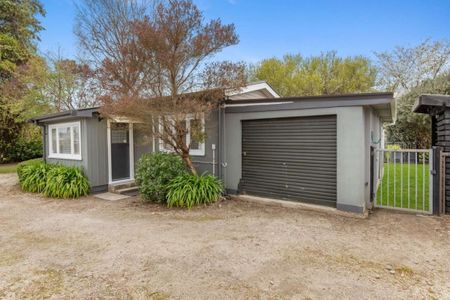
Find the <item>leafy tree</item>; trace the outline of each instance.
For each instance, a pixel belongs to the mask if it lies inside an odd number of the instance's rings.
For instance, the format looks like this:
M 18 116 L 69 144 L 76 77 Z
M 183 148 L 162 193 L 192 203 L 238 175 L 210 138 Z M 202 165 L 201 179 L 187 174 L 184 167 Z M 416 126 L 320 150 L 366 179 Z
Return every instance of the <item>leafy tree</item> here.
M 31 99 L 29 92 L 33 92 L 37 89 L 33 83 L 25 80 L 27 72 L 37 65 L 39 60 L 35 55 L 35 42 L 38 38 L 38 32 L 43 29 L 37 17 L 39 15 L 46 15 L 42 5 L 38 0 L 0 0 L 0 162 L 7 161 L 9 156 L 8 153 L 14 150 L 15 145 L 18 144 L 22 129 L 25 125 L 25 117 L 37 106 L 31 105 L 26 101 Z
M 407 93 L 420 85 L 425 81 L 433 82 L 437 77 L 446 72 L 450 66 L 450 41 L 434 41 L 427 39 L 418 45 L 409 48 L 405 47 L 397 47 L 392 51 L 377 53 L 376 54 L 380 71 L 380 79 L 384 87 L 394 91 L 399 94 Z
M 0 34 L 6 34 L 12 37 L 24 48 L 31 52 L 35 47 L 34 41 L 39 40 L 39 33 L 43 28 L 40 22 L 37 18 L 38 15 L 45 16 L 45 11 L 42 4 L 39 0 L 0 0 Z
M 436 78 L 426 80 L 418 86 L 411 89 L 408 93 L 404 94 L 397 99 L 397 120 L 395 124 L 386 127 L 389 142 L 398 143 L 406 148 L 429 148 L 431 145 L 431 121 L 429 115 L 413 113 L 412 108 L 415 102 L 421 94 L 429 94 L 433 93 L 442 94 L 450 94 L 450 70 L 446 73 L 442 74 Z
M 212 62 L 213 57 L 225 48 L 239 43 L 233 25 L 223 25 L 219 18 L 206 22 L 201 11 L 189 0 L 173 0 L 162 2 L 152 9 L 141 8 L 133 1 L 104 0 L 96 2 L 86 0 L 84 8 L 79 10 L 77 34 L 95 61 L 102 57 L 99 66 L 99 79 L 105 92 L 102 113 L 107 116 L 123 116 L 139 120 L 148 125 L 150 131 L 181 158 L 192 173 L 197 174 L 189 154 L 192 143 L 202 141 L 205 137 L 200 119 L 208 117 L 211 111 L 218 106 L 218 99 L 223 99 L 225 89 L 237 89 L 244 85 L 245 77 L 243 64 L 227 62 Z M 186 125 L 189 118 L 194 121 L 189 121 L 191 126 Z M 191 138 L 189 143 L 186 138 L 188 134 Z
M 100 91 L 98 84 L 95 79 L 94 73 L 90 67 L 86 64 L 80 63 L 71 59 L 67 59 L 62 56 L 61 51 L 56 54 L 49 54 L 47 61 L 49 65 L 47 78 L 43 92 L 54 110 L 59 111 L 70 110 L 95 106 L 99 104 L 98 98 Z
M 403 147 L 418 148 L 429 148 L 431 145 L 431 125 L 429 116 L 412 112 L 412 108 L 414 101 L 418 99 L 421 94 L 428 93 L 432 93 L 449 94 L 450 81 L 450 41 L 436 41 L 427 40 L 415 46 L 409 48 L 403 47 L 396 47 L 393 51 L 381 53 L 377 53 L 382 85 L 385 89 L 389 89 L 394 91 L 396 95 L 397 109 L 397 120 L 395 124 L 386 127 L 388 143 L 400 143 Z
M 17 66 L 18 65 L 24 62 L 28 59 L 28 53 L 19 43 L 15 38 L 8 34 L 0 33 L 0 82 L 4 82 L 5 80 L 9 79 L 16 70 Z
M 250 68 L 250 80 L 265 80 L 275 88 L 282 96 L 329 95 L 372 91 L 376 83 L 376 79 L 377 71 L 369 59 L 362 56 L 340 58 L 335 51 L 322 54 L 319 56 L 304 57 L 299 54 L 293 55 L 285 55 L 282 59 L 274 58 L 267 59 Z

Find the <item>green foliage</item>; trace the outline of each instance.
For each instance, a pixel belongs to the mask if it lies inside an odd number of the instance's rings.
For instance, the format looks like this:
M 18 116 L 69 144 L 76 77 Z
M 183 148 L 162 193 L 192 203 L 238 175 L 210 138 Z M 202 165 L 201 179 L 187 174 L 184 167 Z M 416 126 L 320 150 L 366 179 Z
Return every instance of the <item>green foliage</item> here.
M 144 201 L 161 203 L 166 201 L 167 186 L 172 179 L 187 172 L 184 164 L 180 157 L 176 155 L 168 153 L 149 153 L 142 156 L 137 164 L 136 181 L 139 187 L 139 191 Z
M 28 144 L 28 140 L 19 140 L 21 134 L 26 126 L 26 119 L 40 113 L 40 104 L 45 97 L 41 94 L 36 93 L 40 86 L 35 72 L 43 68 L 36 68 L 44 60 L 37 58 L 35 43 L 38 39 L 38 33 L 43 29 L 37 17 L 46 15 L 40 0 L 0 0 L 0 163 L 36 156 L 37 143 Z
M 28 141 L 21 139 L 13 146 L 9 148 L 6 159 L 7 161 L 16 162 L 24 161 L 29 160 L 35 158 L 42 157 L 43 153 L 43 146 L 41 140 L 34 140 Z
M 79 168 L 59 165 L 46 164 L 40 159 L 35 159 L 18 164 L 17 171 L 20 185 L 23 190 L 29 192 L 43 193 L 46 197 L 63 198 L 74 198 L 86 195 L 89 193 L 89 184 L 87 179 Z
M 39 40 L 38 33 L 43 29 L 38 18 L 38 15 L 45 16 L 45 11 L 42 4 L 39 0 L 23 0 L 19 1 L 15 0 L 0 0 L 0 33 L 9 35 L 14 38 L 25 48 L 34 48 L 33 40 Z
M 41 131 L 39 127 L 32 125 L 27 124 L 22 130 L 22 133 L 11 142 L 6 139 L 0 140 L 0 164 L 14 162 L 19 162 L 29 160 L 35 158 L 42 157 L 43 153 L 43 148 Z
M 389 144 L 388 146 L 387 144 L 385 148 L 388 150 L 400 150 L 401 148 L 401 146 L 397 144 Z
M 21 162 L 22 163 L 17 164 L 17 166 L 16 170 L 19 178 L 19 182 L 22 181 L 23 175 L 22 170 L 27 166 L 37 164 L 42 164 L 43 162 L 42 158 L 35 158 L 37 159 L 33 159 Z
M 75 198 L 83 196 L 88 194 L 90 187 L 87 179 L 79 168 L 75 167 L 70 167 L 59 165 L 54 166 L 48 171 L 46 185 L 43 191 L 44 195 L 48 197 L 59 198 Z
M 329 95 L 372 91 L 376 83 L 377 70 L 368 58 L 362 56 L 348 57 L 342 58 L 337 56 L 336 52 L 332 51 L 323 54 L 319 56 L 303 57 L 299 54 L 295 55 L 286 55 L 281 59 L 273 58 L 264 60 L 250 70 L 250 80 L 265 80 L 278 92 L 283 96 Z
M 0 78 L 10 77 L 9 76 L 16 71 L 17 65 L 24 61 L 28 58 L 28 54 L 26 50 L 22 48 L 18 41 L 15 38 L 8 34 L 0 33 Z
M 222 182 L 212 175 L 202 175 L 200 176 L 188 174 L 184 174 L 177 177 L 170 182 L 168 186 L 167 201 L 169 207 L 176 206 L 190 208 L 195 205 L 212 203 L 218 200 L 223 191 L 223 186 Z
M 423 114 L 413 113 L 412 110 L 414 104 L 421 94 L 450 94 L 450 70 L 433 80 L 427 80 L 409 92 L 403 95 L 397 99 L 397 119 L 395 125 L 387 126 L 386 129 L 388 142 L 393 143 L 399 143 L 406 148 L 427 148 L 431 147 L 431 120 L 429 115 Z
M 50 170 L 53 166 L 43 163 L 31 163 L 18 170 L 19 178 L 19 182 L 22 190 L 29 192 L 39 193 L 43 192 L 46 186 L 47 182 L 47 175 Z

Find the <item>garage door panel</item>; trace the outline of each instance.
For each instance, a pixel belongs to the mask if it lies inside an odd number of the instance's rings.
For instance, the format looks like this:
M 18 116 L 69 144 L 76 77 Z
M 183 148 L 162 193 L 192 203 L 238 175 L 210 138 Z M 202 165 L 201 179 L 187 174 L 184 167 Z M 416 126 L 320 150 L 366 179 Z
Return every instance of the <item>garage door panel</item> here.
M 328 180 L 317 178 L 312 178 L 298 177 L 294 179 L 286 178 L 277 178 L 283 181 L 282 189 L 287 188 L 287 191 L 291 189 L 309 190 L 309 189 L 313 190 L 322 191 L 324 187 L 332 187 L 336 184 L 335 180 L 328 179 Z M 246 175 L 253 176 L 252 180 L 248 182 L 257 183 L 271 184 L 275 181 L 261 176 L 256 176 L 255 174 L 251 174 L 247 173 Z M 317 181 L 320 180 L 320 186 L 318 186 Z M 329 192 L 332 193 L 332 191 Z
M 325 205 L 336 206 L 336 116 L 328 116 L 256 120 L 247 120 L 242 122 L 242 175 L 240 189 L 242 193 L 264 196 L 275 198 L 315 203 Z
M 331 177 L 337 173 L 335 172 L 311 172 L 307 175 L 292 172 L 284 174 L 275 180 L 281 180 L 286 183 L 291 183 L 293 184 L 297 182 L 300 184 L 304 181 L 308 182 L 310 181 L 321 180 L 321 183 L 332 182 L 336 183 L 336 179 Z M 245 176 L 250 176 L 256 178 L 266 178 L 265 174 L 261 174 L 261 171 L 255 168 L 244 172 L 241 174 Z M 276 172 L 278 170 L 268 167 L 268 171 Z M 250 183 L 253 178 L 251 179 L 247 179 Z M 323 176 L 327 174 L 329 176 Z
M 312 170 L 311 168 L 304 168 L 309 170 L 307 175 L 306 173 L 296 171 L 300 167 L 287 171 L 281 172 L 284 174 L 279 174 L 279 165 L 273 165 L 267 164 L 265 168 L 266 170 L 275 174 L 280 177 L 287 178 L 284 180 L 294 180 L 304 178 L 309 178 L 322 179 L 326 181 L 331 181 L 336 182 L 336 178 L 333 176 L 337 173 L 335 169 L 326 168 L 316 169 Z M 244 172 L 243 170 L 243 175 L 261 176 L 265 176 L 265 174 L 261 172 L 260 166 L 248 166 Z

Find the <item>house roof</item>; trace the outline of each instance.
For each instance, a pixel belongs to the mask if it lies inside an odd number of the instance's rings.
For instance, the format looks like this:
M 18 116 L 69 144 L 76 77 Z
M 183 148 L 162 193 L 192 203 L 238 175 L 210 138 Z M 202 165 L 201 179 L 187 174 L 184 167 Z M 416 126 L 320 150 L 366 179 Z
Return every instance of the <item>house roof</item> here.
M 79 117 L 92 117 L 99 112 L 100 107 L 93 107 L 90 108 L 71 110 L 55 113 L 45 115 L 33 118 L 27 121 L 37 124 L 45 122 L 49 122 Z M 280 97 L 275 91 L 267 82 L 263 81 L 256 81 L 248 84 L 244 87 L 237 91 L 225 93 L 228 98 L 238 97 L 243 94 L 250 94 L 253 92 L 261 92 L 262 97 L 258 99 L 271 98 L 275 98 Z
M 424 94 L 418 98 L 413 106 L 413 112 L 419 113 L 423 113 L 432 114 L 438 110 L 441 110 L 446 108 L 450 108 L 450 95 L 430 94 Z
M 392 92 L 379 92 L 375 93 L 360 93 L 352 94 L 330 95 L 311 96 L 291 97 L 283 97 L 271 99 L 257 99 L 229 100 L 225 101 L 226 112 L 232 113 L 245 112 L 268 111 L 299 109 L 306 109 L 323 108 L 357 106 L 371 106 L 376 110 L 384 122 L 394 122 L 396 114 L 395 101 Z
M 90 108 L 78 109 L 48 114 L 30 119 L 28 122 L 36 124 L 44 122 L 48 122 L 62 120 L 71 119 L 69 118 L 85 117 L 87 118 L 92 117 L 97 114 L 100 108 L 101 107 L 92 107 Z
M 395 101 L 393 97 L 393 93 L 387 92 L 378 92 L 376 93 L 361 93 L 353 94 L 331 95 L 291 97 L 281 97 L 277 94 L 272 94 L 273 98 L 237 99 L 229 99 L 224 101 L 224 105 L 227 113 L 262 111 L 272 111 L 281 110 L 322 108 L 337 107 L 360 106 L 371 106 L 376 110 L 384 122 L 393 122 L 396 116 Z M 82 109 L 65 111 L 57 113 L 49 114 L 31 119 L 28 121 L 36 124 L 83 117 L 86 118 L 98 116 L 100 107 L 93 107 Z M 255 86 L 248 89 L 255 92 L 256 91 L 269 86 L 264 82 L 249 84 Z
M 226 93 L 227 97 L 231 100 L 235 100 L 240 99 L 235 97 L 236 96 L 245 94 L 249 94 L 255 92 L 260 92 L 267 98 L 278 98 L 281 96 L 265 81 L 257 81 L 248 84 L 244 87 L 238 90 L 239 91 L 234 91 L 230 93 Z

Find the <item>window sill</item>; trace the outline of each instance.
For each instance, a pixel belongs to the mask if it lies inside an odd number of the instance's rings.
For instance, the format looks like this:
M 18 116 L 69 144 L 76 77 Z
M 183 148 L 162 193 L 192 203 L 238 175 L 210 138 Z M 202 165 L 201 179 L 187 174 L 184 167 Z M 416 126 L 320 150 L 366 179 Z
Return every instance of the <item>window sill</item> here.
M 195 157 L 203 157 L 205 156 L 205 152 L 193 152 L 195 153 L 191 153 L 188 155 Z
M 52 154 L 54 155 L 50 155 L 46 158 L 53 159 L 69 160 L 73 160 L 80 161 L 82 160 L 81 154 L 80 156 L 76 156 L 68 155 L 70 156 L 64 155 L 56 155 Z
M 189 154 L 190 156 L 199 157 L 203 157 L 207 154 L 204 151 L 202 152 L 190 152 Z M 168 153 L 173 153 L 175 154 L 176 152 L 171 150 L 165 149 L 160 148 L 159 151 L 159 152 Z

